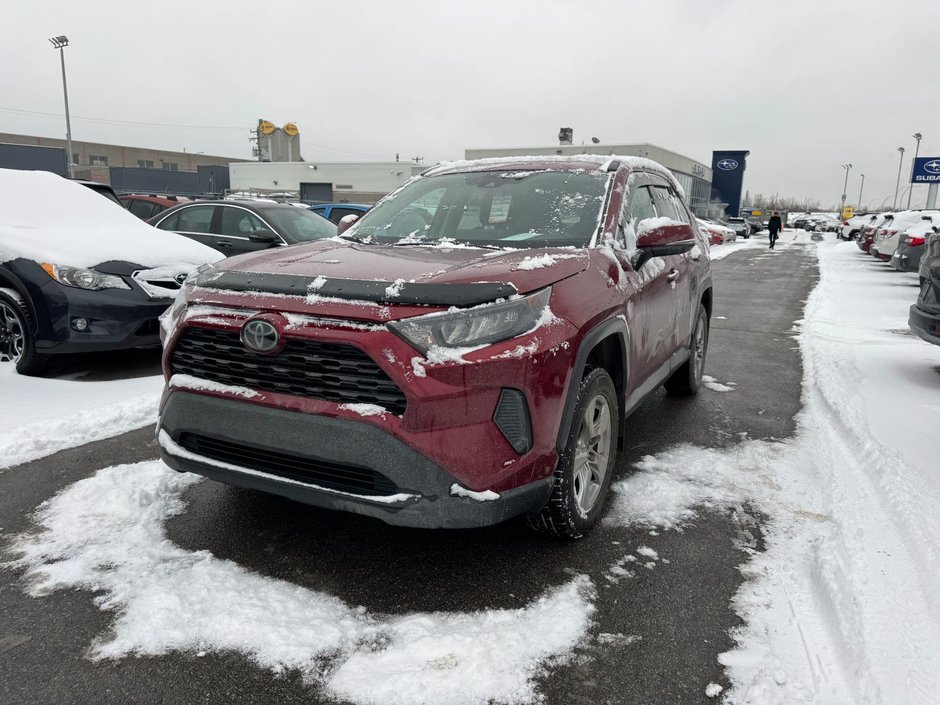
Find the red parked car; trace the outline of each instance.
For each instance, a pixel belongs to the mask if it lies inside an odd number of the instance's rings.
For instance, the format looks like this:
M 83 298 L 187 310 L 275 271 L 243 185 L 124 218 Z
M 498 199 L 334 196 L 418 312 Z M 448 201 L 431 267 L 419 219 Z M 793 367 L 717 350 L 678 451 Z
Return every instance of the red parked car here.
M 170 208 L 180 204 L 190 202 L 188 198 L 171 195 L 163 196 L 157 195 L 125 194 L 118 197 L 122 204 L 133 214 L 146 221 Z
M 669 172 L 648 159 L 580 157 L 459 162 L 430 169 L 382 201 L 356 222 L 351 215 L 340 223 L 341 237 L 230 258 L 193 276 L 164 320 L 166 389 L 162 400 L 158 436 L 164 460 L 172 468 L 326 507 L 373 516 L 392 524 L 426 527 L 482 526 L 525 514 L 534 527 L 565 537 L 580 537 L 600 517 L 611 480 L 620 437 L 630 439 L 625 418 L 662 384 L 673 394 L 695 394 L 701 383 L 713 302 L 708 249 Z

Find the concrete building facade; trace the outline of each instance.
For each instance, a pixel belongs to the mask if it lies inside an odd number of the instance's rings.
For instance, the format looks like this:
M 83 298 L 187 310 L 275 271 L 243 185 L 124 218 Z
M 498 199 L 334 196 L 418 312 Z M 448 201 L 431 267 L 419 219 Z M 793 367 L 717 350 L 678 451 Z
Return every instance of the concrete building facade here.
M 295 193 L 300 199 L 305 201 L 373 203 L 427 168 L 427 166 L 404 162 L 234 162 L 229 165 L 230 189 L 235 192 L 252 192 L 260 195 L 271 194 Z
M 227 166 L 239 158 L 194 153 L 152 149 L 120 145 L 80 141 L 72 139 L 72 161 L 75 166 L 73 176 L 77 178 L 109 183 L 109 167 L 152 169 L 175 171 L 196 172 L 200 166 Z M 66 149 L 67 144 L 65 139 L 50 138 L 37 136 L 0 133 L 0 143 L 20 144 L 53 147 Z
M 465 150 L 465 159 L 475 159 L 508 156 L 543 156 L 588 154 L 605 155 L 637 156 L 654 160 L 670 170 L 685 190 L 687 202 L 696 215 L 704 216 L 708 215 L 711 192 L 712 170 L 702 162 L 655 145 L 645 144 L 628 144 L 606 145 L 602 144 L 576 145 L 565 144 L 547 147 L 499 148 L 474 148 Z

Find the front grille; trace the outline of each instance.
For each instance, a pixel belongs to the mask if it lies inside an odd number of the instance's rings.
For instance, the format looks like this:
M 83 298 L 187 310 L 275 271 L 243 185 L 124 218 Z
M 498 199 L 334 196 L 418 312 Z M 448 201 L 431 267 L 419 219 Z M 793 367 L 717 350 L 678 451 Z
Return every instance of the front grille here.
M 203 379 L 259 390 L 320 399 L 340 403 L 359 403 L 376 404 L 395 414 L 404 414 L 407 399 L 399 388 L 371 358 L 359 349 L 346 344 L 289 339 L 282 351 L 274 355 L 263 355 L 247 350 L 241 343 L 238 332 L 195 327 L 189 327 L 184 331 L 171 356 L 170 365 L 172 373 L 188 374 Z
M 191 452 L 204 457 L 275 476 L 338 491 L 369 496 L 386 496 L 398 493 L 398 488 L 389 478 L 369 468 L 350 466 L 277 452 L 222 440 L 194 433 L 185 432 L 180 436 L 179 445 Z

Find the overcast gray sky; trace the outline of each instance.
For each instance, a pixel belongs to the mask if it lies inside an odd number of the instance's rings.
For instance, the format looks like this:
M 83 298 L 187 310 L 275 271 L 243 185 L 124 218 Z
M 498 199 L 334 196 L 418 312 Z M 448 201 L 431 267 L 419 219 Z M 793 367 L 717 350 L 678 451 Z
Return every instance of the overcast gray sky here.
M 921 155 L 940 156 L 940 65 L 936 53 L 940 8 L 938 0 L 816 1 L 713 0 L 556 2 L 527 0 L 336 2 L 128 2 L 56 0 L 3 0 L 0 36 L 0 131 L 64 137 L 60 67 L 48 37 L 66 33 L 72 42 L 66 53 L 74 139 L 196 151 L 250 158 L 249 131 L 259 118 L 299 124 L 305 159 L 328 161 L 425 157 L 425 163 L 462 157 L 465 147 L 554 145 L 559 126 L 573 126 L 576 143 L 596 135 L 605 143 L 652 142 L 710 164 L 712 149 L 751 149 L 744 186 L 749 191 L 839 201 L 845 162 L 852 162 L 848 202 L 857 200 L 860 173 L 866 173 L 864 200 L 873 206 L 894 195 L 899 145 L 906 148 L 902 189 L 914 147 L 912 132 L 923 132 Z

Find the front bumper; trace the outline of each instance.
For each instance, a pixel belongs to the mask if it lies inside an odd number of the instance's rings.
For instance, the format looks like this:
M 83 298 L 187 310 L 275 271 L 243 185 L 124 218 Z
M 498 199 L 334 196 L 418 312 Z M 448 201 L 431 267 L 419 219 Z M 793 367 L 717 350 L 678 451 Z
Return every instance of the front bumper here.
M 76 353 L 128 349 L 138 347 L 160 346 L 158 317 L 170 306 L 171 299 L 151 299 L 138 289 L 122 290 L 89 291 L 65 286 L 50 281 L 40 289 L 45 310 L 36 339 L 37 350 L 46 353 Z M 83 318 L 89 323 L 84 331 L 75 330 L 72 324 L 76 318 Z
M 229 484 L 271 493 L 323 508 L 346 511 L 380 519 L 388 524 L 426 528 L 459 528 L 488 526 L 522 514 L 539 512 L 547 500 L 552 488 L 552 476 L 497 493 L 470 494 L 457 478 L 391 434 L 367 422 L 302 413 L 172 389 L 165 398 L 158 427 L 158 437 L 164 462 L 176 471 L 196 473 Z M 357 479 L 371 473 L 391 482 L 393 489 L 386 493 L 364 490 L 341 489 L 344 469 Z M 191 450 L 193 437 L 207 438 L 205 455 Z M 265 455 L 277 457 L 277 463 L 263 459 Z M 334 487 L 325 487 L 323 482 L 338 482 Z M 310 472 L 309 467 L 328 468 Z M 293 461 L 284 457 L 287 449 Z

